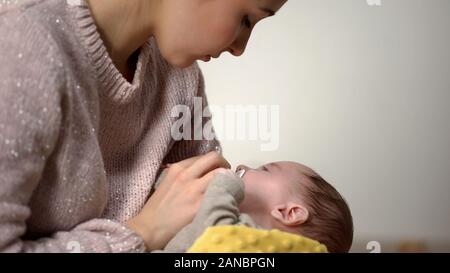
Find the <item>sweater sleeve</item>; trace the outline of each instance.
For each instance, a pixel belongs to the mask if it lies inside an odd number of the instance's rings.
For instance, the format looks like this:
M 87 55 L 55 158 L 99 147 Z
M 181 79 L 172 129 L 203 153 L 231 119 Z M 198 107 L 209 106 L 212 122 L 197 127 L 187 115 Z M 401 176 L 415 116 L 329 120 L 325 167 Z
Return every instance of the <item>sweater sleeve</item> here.
M 209 185 L 204 195 L 202 202 L 198 211 L 192 222 L 181 230 L 167 245 L 163 251 L 156 252 L 185 252 L 208 227 L 222 225 L 244 225 L 256 228 L 258 227 L 248 214 L 239 212 L 239 205 L 242 201 L 244 197 L 244 184 L 242 180 L 236 176 L 231 174 L 220 174 L 216 175 Z
M 175 142 L 175 143 L 169 153 L 165 158 L 164 163 L 172 163 L 177 162 L 199 155 L 205 154 L 218 148 L 221 150 L 221 145 L 216 136 L 212 124 L 212 120 L 211 116 L 203 118 L 202 113 L 194 113 L 194 110 L 191 118 L 192 132 L 191 140 L 182 140 Z M 197 64 L 194 64 L 196 67 L 198 83 L 197 84 L 197 92 L 194 97 L 201 100 L 203 110 L 208 106 L 207 96 L 205 92 L 205 86 L 203 74 Z M 194 135 L 194 131 L 202 132 L 202 139 L 196 139 Z M 203 134 L 204 131 L 208 131 L 208 135 Z M 196 125 L 201 125 L 201 128 L 194 126 Z M 202 118 L 201 122 L 197 121 Z
M 27 229 L 27 220 L 32 213 L 29 204 L 33 192 L 41 181 L 46 162 L 57 144 L 62 123 L 61 107 L 65 91 L 67 91 L 64 68 L 57 44 L 44 29 L 21 13 L 9 16 L 0 13 L 0 209 L 0 252 L 128 252 L 132 251 L 141 252 L 146 251 L 143 240 L 123 225 L 106 219 L 95 219 L 82 223 L 70 230 L 56 232 L 47 237 L 29 241 L 22 239 Z

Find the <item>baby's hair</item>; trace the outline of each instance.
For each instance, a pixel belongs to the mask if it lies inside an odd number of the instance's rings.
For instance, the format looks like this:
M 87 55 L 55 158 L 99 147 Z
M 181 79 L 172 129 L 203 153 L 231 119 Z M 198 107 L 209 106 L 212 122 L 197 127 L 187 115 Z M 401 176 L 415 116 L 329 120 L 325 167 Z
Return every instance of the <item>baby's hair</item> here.
M 338 253 L 348 252 L 352 244 L 353 238 L 353 224 L 351 212 L 346 202 L 336 189 L 318 174 L 314 172 L 312 173 L 302 173 L 308 177 L 310 181 L 301 184 L 300 190 L 302 194 L 302 199 L 309 211 L 309 217 L 306 222 L 299 226 L 300 234 L 316 240 L 327 246 L 329 252 Z

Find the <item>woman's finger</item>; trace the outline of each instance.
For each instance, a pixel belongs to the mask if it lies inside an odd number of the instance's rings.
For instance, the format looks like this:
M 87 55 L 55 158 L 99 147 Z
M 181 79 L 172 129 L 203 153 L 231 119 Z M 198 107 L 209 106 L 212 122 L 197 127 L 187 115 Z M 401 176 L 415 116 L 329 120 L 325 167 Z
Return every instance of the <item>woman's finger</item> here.
M 220 173 L 232 176 L 234 175 L 234 172 L 232 170 L 223 168 L 218 168 L 209 172 L 205 175 L 196 181 L 196 183 L 198 186 L 198 190 L 203 193 L 204 192 L 205 192 L 209 184 L 213 179 L 216 175 Z
M 168 177 L 169 177 L 168 181 L 174 182 L 175 180 L 174 178 L 182 172 L 183 172 L 185 176 L 184 177 L 191 180 L 198 178 L 202 176 L 196 177 L 189 174 L 188 168 L 192 166 L 192 165 L 203 157 L 207 157 L 210 154 L 215 152 L 211 152 L 209 153 L 204 155 L 200 155 L 193 157 L 174 163 L 170 164 L 166 164 L 166 167 L 168 171 Z M 165 183 L 168 184 L 172 184 L 170 183 Z
M 231 166 L 227 160 L 223 156 L 217 152 L 213 151 L 200 158 L 193 163 L 186 171 L 187 172 L 186 176 L 194 179 L 203 177 L 205 175 L 209 172 L 215 169 L 220 168 L 224 168 L 229 169 Z
M 185 169 L 189 167 L 196 161 L 200 158 L 206 155 L 199 155 L 197 156 L 196 156 L 189 158 L 186 159 L 175 163 L 170 163 L 165 165 L 168 167 L 172 167 L 170 166 L 176 165 L 183 169 Z

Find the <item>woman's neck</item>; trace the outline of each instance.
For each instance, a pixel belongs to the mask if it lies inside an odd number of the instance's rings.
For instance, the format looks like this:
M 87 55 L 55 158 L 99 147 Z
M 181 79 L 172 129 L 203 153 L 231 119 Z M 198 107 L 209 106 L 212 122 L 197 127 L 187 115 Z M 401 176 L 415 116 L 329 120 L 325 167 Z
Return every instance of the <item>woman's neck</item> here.
M 129 60 L 133 53 L 141 47 L 153 34 L 156 26 L 159 0 L 135 0 L 131 1 L 117 0 L 86 0 L 92 13 L 98 29 L 112 60 L 120 72 L 128 79 L 134 74 L 133 66 L 129 64 Z

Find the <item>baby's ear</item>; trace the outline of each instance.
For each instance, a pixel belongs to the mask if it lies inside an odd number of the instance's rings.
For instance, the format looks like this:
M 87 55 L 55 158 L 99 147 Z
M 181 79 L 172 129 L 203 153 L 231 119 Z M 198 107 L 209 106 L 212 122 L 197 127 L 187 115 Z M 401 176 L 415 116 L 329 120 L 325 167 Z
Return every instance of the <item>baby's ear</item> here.
M 271 214 L 276 220 L 285 225 L 291 227 L 299 226 L 308 220 L 309 214 L 308 209 L 304 206 L 298 203 L 294 202 L 290 202 L 287 204 L 279 205 L 274 208 L 271 212 Z

